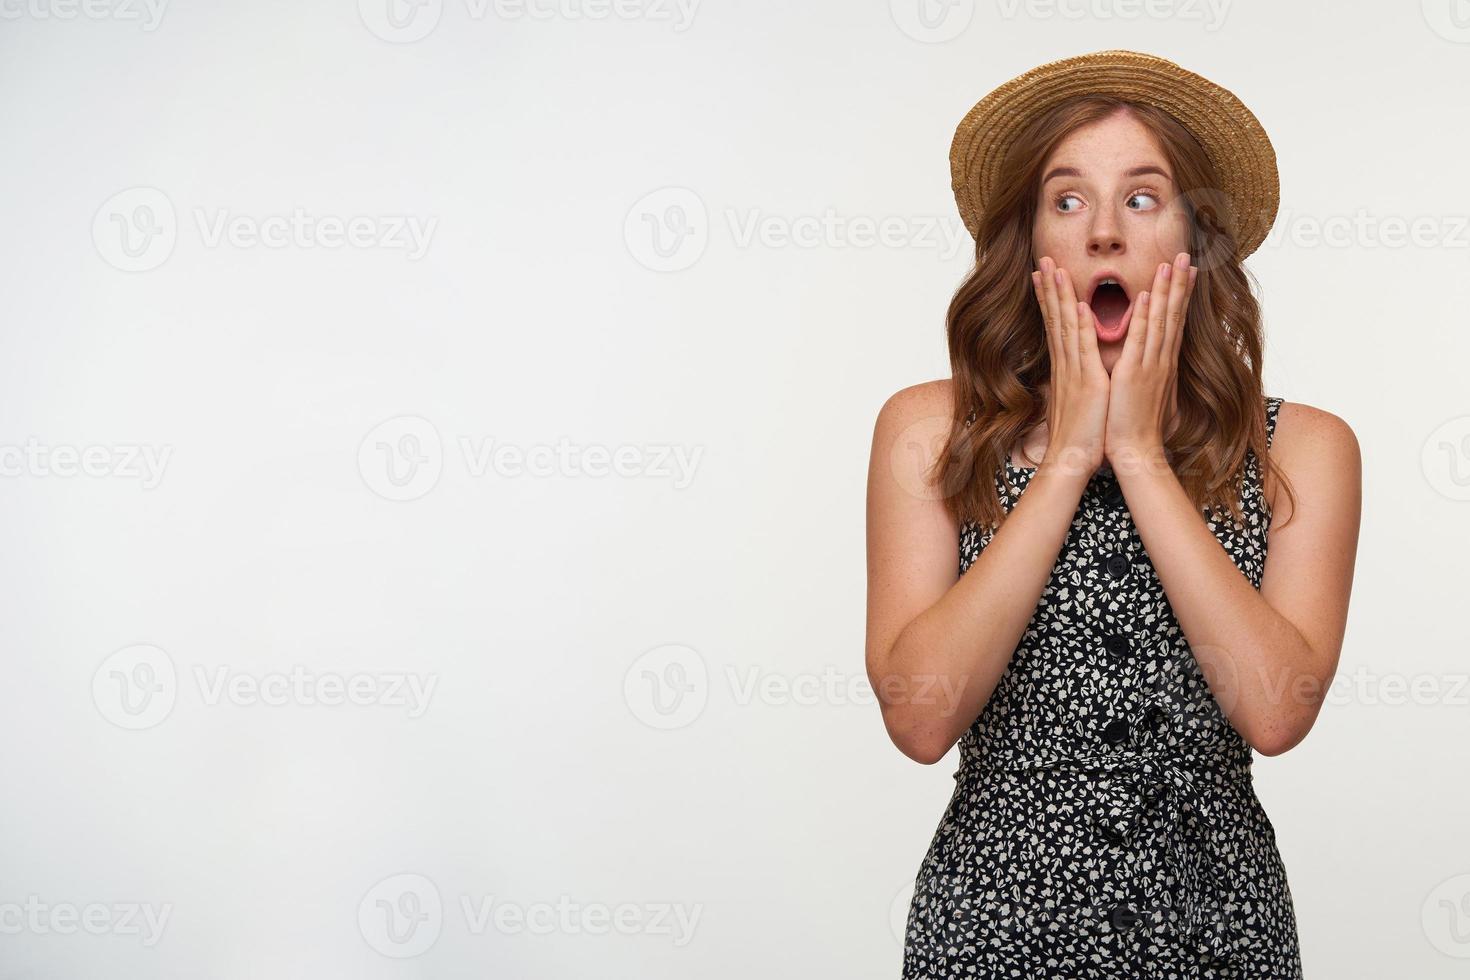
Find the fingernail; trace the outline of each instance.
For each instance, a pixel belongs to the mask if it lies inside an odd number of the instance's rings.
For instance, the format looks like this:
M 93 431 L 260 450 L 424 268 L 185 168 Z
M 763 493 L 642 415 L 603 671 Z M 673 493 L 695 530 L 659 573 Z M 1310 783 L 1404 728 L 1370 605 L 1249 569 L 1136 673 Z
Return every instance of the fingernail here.
M 1165 265 L 1163 271 L 1163 278 L 1167 280 L 1171 275 L 1171 266 Z
M 1054 281 L 1059 287 L 1062 283 L 1062 273 L 1059 268 L 1054 271 Z

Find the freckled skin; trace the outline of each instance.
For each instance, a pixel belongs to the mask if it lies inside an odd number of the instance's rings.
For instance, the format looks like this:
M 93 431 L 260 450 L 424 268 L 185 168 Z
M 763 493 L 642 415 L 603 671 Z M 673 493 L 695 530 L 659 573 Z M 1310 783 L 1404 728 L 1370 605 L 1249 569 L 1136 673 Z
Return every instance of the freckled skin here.
M 1050 256 L 1070 277 L 1078 300 L 1089 301 L 1088 287 L 1096 271 L 1115 269 L 1131 300 L 1151 286 L 1157 265 L 1170 263 L 1179 252 L 1189 250 L 1187 223 L 1167 159 L 1154 136 L 1125 110 L 1120 112 L 1074 131 L 1057 146 L 1042 168 L 1043 176 L 1055 167 L 1073 167 L 1083 172 L 1081 177 L 1061 176 L 1044 183 L 1032 232 L 1034 257 Z M 1126 333 L 1120 341 L 1099 343 L 1100 360 L 1110 375 L 1127 339 Z M 1152 163 L 1171 175 L 1170 180 L 1153 173 L 1130 177 L 1124 175 L 1132 168 Z

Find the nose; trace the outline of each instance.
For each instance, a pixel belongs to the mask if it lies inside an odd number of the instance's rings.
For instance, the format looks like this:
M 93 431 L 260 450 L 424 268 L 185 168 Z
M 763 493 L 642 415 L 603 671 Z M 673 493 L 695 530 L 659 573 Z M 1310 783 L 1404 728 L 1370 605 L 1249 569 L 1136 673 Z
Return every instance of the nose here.
M 1114 207 L 1101 206 L 1093 210 L 1093 221 L 1089 231 L 1087 250 L 1090 257 L 1121 255 L 1125 250 L 1125 244 L 1122 232 L 1122 225 Z

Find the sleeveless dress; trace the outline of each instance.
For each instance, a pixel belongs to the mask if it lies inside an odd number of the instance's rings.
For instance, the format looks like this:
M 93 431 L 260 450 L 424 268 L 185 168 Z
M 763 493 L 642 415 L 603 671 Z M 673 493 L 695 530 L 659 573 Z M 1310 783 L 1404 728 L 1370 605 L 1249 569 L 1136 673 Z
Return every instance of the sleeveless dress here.
M 916 877 L 904 939 L 903 979 L 918 978 L 1209 978 L 1301 978 L 1295 909 L 1272 825 L 1254 792 L 1251 750 L 1216 703 L 1144 549 L 1117 480 L 1106 465 L 1092 475 L 1038 606 L 986 707 L 960 740 L 956 786 Z M 1244 522 L 1204 520 L 1243 574 L 1259 590 L 1270 520 L 1256 455 L 1247 451 L 1241 500 Z M 959 540 L 960 575 L 966 573 L 995 532 L 964 523 Z M 1033 472 L 1007 460 L 1010 489 L 995 475 L 1003 506 L 1009 513 Z M 1265 397 L 1269 446 L 1282 398 Z

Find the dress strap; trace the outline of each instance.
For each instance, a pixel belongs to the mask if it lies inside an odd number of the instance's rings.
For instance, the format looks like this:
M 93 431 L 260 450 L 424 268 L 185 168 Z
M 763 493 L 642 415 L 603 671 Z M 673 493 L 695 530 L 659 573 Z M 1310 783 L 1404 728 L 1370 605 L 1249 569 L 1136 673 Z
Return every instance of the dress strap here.
M 1275 396 L 1265 396 L 1267 432 L 1267 448 L 1270 448 L 1274 435 L 1279 407 L 1285 399 Z

